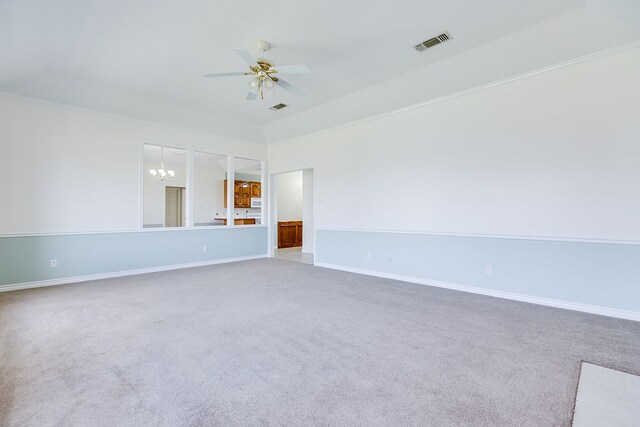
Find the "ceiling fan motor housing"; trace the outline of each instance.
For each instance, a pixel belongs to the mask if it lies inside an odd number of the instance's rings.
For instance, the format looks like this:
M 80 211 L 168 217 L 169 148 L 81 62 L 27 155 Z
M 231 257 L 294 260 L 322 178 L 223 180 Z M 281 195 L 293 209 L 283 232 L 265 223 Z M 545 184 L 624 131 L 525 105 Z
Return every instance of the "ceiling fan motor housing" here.
M 271 46 L 268 41 L 263 40 L 259 40 L 257 43 L 257 45 L 258 49 L 262 51 L 266 51 L 270 50 Z

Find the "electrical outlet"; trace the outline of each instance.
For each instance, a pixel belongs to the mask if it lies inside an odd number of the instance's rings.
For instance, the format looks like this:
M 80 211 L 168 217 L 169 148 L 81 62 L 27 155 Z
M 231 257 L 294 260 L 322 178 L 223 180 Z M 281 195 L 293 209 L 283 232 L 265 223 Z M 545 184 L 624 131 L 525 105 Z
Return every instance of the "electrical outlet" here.
M 393 257 L 392 256 L 388 256 L 387 258 L 387 262 L 390 263 L 394 262 L 393 261 Z
M 205 253 L 208 251 L 208 247 L 207 246 L 203 246 L 202 248 L 202 252 Z
M 57 268 L 57 259 L 53 259 L 51 260 L 50 261 L 50 268 Z
M 371 261 L 372 259 L 372 254 L 369 252 L 367 252 L 366 255 L 366 259 L 367 261 Z
M 493 269 L 492 265 L 488 265 L 485 267 L 485 271 L 486 275 L 493 275 Z

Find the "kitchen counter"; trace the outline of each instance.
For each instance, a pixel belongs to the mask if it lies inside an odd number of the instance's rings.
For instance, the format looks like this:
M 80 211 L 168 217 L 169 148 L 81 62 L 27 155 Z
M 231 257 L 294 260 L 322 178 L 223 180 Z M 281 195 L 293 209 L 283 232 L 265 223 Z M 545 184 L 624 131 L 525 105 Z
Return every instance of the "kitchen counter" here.
M 252 225 L 256 224 L 256 218 L 235 218 L 234 221 L 234 225 Z M 223 225 L 227 225 L 227 218 L 225 217 L 217 217 L 213 220 L 219 221 L 223 221 Z

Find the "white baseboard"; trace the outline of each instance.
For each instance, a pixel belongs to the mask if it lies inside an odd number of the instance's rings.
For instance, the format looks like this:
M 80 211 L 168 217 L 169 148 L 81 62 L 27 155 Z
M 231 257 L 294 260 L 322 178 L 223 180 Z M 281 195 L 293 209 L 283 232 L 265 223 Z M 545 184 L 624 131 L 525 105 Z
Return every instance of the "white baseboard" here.
M 257 259 L 266 258 L 268 254 L 248 256 L 243 257 L 227 258 L 197 262 L 153 267 L 112 272 L 89 275 L 62 278 L 5 285 L 0 285 L 0 292 L 5 292 L 18 290 L 59 285 L 104 279 L 121 277 L 135 275 L 179 269 L 189 268 L 219 264 Z
M 495 290 L 448 282 L 444 282 L 415 277 L 382 272 L 372 270 L 356 268 L 333 264 L 320 262 L 315 262 L 315 266 L 378 277 L 443 288 L 506 299 L 571 310 L 629 320 L 640 321 L 640 312 L 631 311 L 559 300 Z

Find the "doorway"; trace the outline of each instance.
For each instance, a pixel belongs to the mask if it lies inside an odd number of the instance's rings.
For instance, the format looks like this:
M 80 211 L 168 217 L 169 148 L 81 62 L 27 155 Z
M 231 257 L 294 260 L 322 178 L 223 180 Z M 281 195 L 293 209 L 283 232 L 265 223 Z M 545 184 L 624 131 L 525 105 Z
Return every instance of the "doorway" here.
M 179 187 L 165 186 L 165 227 L 183 227 L 185 223 L 186 201 L 185 195 L 186 191 L 186 187 Z
M 271 212 L 272 224 L 270 233 L 271 241 L 271 255 L 277 258 L 306 263 L 313 264 L 315 248 L 314 241 L 314 172 L 312 168 L 271 175 L 272 195 Z

